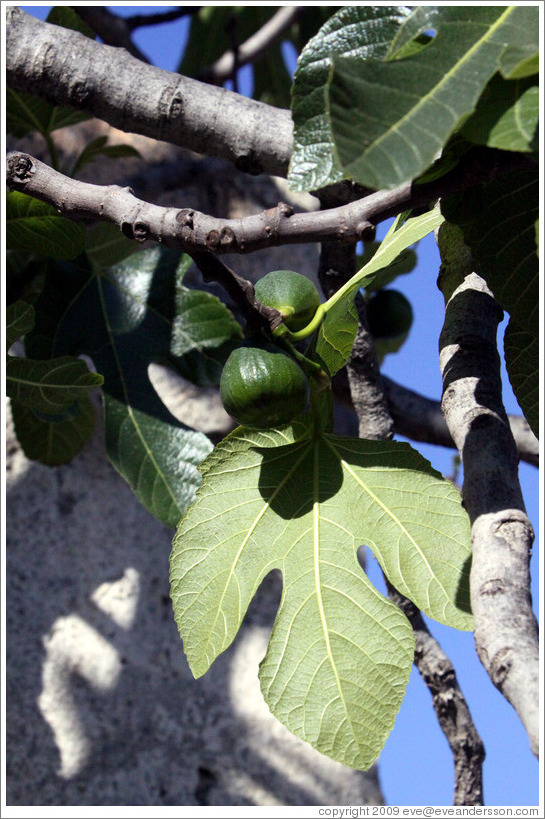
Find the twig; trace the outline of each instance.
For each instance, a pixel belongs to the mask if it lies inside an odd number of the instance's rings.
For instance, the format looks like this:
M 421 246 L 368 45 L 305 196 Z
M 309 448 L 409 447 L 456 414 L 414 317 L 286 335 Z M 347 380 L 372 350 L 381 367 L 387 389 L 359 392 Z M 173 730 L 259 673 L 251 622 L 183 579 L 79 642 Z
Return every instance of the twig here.
M 266 51 L 268 47 L 286 31 L 300 16 L 302 9 L 296 6 L 284 6 L 279 9 L 263 26 L 243 43 L 237 45 L 235 54 L 232 49 L 226 52 L 212 64 L 200 72 L 199 78 L 206 82 L 220 84 L 233 76 L 235 70 L 249 63 L 254 62 Z
M 429 631 L 417 607 L 392 587 L 386 579 L 389 597 L 405 614 L 413 627 L 415 639 L 415 655 L 414 662 L 424 682 L 432 695 L 433 706 L 439 723 L 452 751 L 455 773 L 454 805 L 483 805 L 483 792 L 482 769 L 485 753 L 484 746 L 472 719 L 467 703 L 458 683 L 454 667 L 438 642 Z
M 438 232 L 442 263 L 439 285 L 446 302 L 445 322 L 440 339 L 440 362 L 443 379 L 443 411 L 452 436 L 460 453 L 464 468 L 463 500 L 472 524 L 473 556 L 470 583 L 477 652 L 492 681 L 514 707 L 527 731 L 533 752 L 537 755 L 539 743 L 539 651 L 537 622 L 532 609 L 529 567 L 533 530 L 526 514 L 518 476 L 518 455 L 502 402 L 500 364 L 496 346 L 496 331 L 503 314 L 483 279 L 473 272 L 473 262 L 457 228 L 445 223 Z
M 113 13 L 103 6 L 81 6 L 77 5 L 72 7 L 79 17 L 90 26 L 103 41 L 107 45 L 124 48 L 135 58 L 149 65 L 149 60 L 132 40 L 130 28 L 127 24 L 125 19 Z

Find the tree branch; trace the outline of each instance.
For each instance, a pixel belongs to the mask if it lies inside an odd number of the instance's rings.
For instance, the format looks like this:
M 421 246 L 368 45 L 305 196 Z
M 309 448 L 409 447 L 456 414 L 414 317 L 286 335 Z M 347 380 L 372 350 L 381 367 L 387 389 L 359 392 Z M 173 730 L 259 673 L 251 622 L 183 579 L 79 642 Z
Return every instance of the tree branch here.
M 100 44 L 76 32 L 36 20 L 15 6 L 6 10 L 7 31 L 6 42 L 6 79 L 12 89 L 37 93 L 53 104 L 68 105 L 89 113 L 124 131 L 138 133 L 229 161 L 241 170 L 256 174 L 264 172 L 285 177 L 291 155 L 293 126 L 290 112 L 252 100 L 229 91 L 145 64 L 122 49 Z
M 100 44 L 76 32 L 36 20 L 15 6 L 7 8 L 6 66 L 7 83 L 15 90 L 34 92 L 56 105 L 68 105 L 89 113 L 124 131 L 130 131 L 168 142 L 202 154 L 227 160 L 241 170 L 254 174 L 265 173 L 286 177 L 293 148 L 293 124 L 290 111 L 255 101 L 229 91 L 144 64 L 122 49 Z M 424 184 L 406 184 L 392 191 L 379 191 L 375 195 L 384 198 L 381 219 L 399 213 L 403 207 L 426 208 L 439 197 L 479 182 L 487 181 L 504 172 L 533 162 L 521 153 L 475 148 L 468 153 L 454 170 L 434 181 Z M 392 201 L 390 211 L 385 207 L 390 196 Z M 362 238 L 351 236 L 350 241 Z
M 415 655 L 414 662 L 424 682 L 432 695 L 433 706 L 439 723 L 452 751 L 454 763 L 455 775 L 454 805 L 483 805 L 482 765 L 485 757 L 484 746 L 472 719 L 467 703 L 457 681 L 455 670 L 450 660 L 437 641 L 429 631 L 417 607 L 395 589 L 386 580 L 390 599 L 405 613 L 413 627 L 415 639 Z
M 107 45 L 123 48 L 131 55 L 142 62 L 149 64 L 149 60 L 132 40 L 131 35 L 131 30 L 124 19 L 113 13 L 103 6 L 81 6 L 77 5 L 71 7 L 80 18 L 90 26 L 103 41 Z
M 277 12 L 256 32 L 243 43 L 237 46 L 236 56 L 231 49 L 226 52 L 212 64 L 200 72 L 199 78 L 204 81 L 215 84 L 220 84 L 232 77 L 236 65 L 237 69 L 258 59 L 276 39 L 277 39 L 297 20 L 301 13 L 301 8 L 296 6 L 285 6 L 279 8 Z
M 499 358 L 496 346 L 496 332 L 502 313 L 483 279 L 473 272 L 472 260 L 461 240 L 460 231 L 445 223 L 438 232 L 442 263 L 439 284 L 446 301 L 445 321 L 440 340 L 440 362 L 443 379 L 443 411 L 451 433 L 462 458 L 464 469 L 463 500 L 472 524 L 473 553 L 471 575 L 471 600 L 475 624 L 475 641 L 478 654 L 492 681 L 515 708 L 528 733 L 533 752 L 538 755 L 539 709 L 539 652 L 537 623 L 532 608 L 529 567 L 533 530 L 525 512 L 518 476 L 518 455 L 502 402 Z

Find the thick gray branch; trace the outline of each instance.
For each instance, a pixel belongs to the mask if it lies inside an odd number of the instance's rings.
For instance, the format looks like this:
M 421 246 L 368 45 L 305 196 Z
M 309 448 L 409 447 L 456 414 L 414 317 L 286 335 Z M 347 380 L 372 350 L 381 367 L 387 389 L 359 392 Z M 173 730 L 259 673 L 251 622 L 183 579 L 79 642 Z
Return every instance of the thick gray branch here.
M 442 412 L 440 402 L 423 396 L 383 375 L 382 379 L 389 406 L 397 433 L 414 440 L 446 447 L 455 447 L 453 440 Z M 539 466 L 539 443 L 527 422 L 523 416 L 509 415 L 508 420 L 517 448 L 520 459 L 534 466 Z
M 459 231 L 446 223 L 438 232 L 442 263 L 439 285 L 445 297 L 446 307 L 445 321 L 440 340 L 440 360 L 443 379 L 443 411 L 464 465 L 463 499 L 472 524 L 473 554 L 471 576 L 471 600 L 475 623 L 475 641 L 478 654 L 493 682 L 515 708 L 528 733 L 533 753 L 538 754 L 539 710 L 539 652 L 537 623 L 532 608 L 530 585 L 529 561 L 534 534 L 526 514 L 518 477 L 518 455 L 502 402 L 500 363 L 496 345 L 496 332 L 502 313 L 483 279 L 472 271 L 472 260 L 461 242 Z
M 7 28 L 6 45 L 6 79 L 12 89 L 37 93 L 55 104 L 68 105 L 89 113 L 124 131 L 138 133 L 190 149 L 202 154 L 223 158 L 246 172 L 286 175 L 292 147 L 292 122 L 290 112 L 260 103 L 225 90 L 147 65 L 121 49 L 100 44 L 76 32 L 38 21 L 16 7 L 6 9 Z

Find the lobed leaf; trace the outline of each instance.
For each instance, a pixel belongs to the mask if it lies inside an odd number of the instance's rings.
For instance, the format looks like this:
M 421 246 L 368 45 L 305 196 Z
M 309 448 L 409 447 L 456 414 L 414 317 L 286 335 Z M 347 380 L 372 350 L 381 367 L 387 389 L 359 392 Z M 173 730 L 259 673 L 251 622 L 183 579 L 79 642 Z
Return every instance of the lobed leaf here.
M 193 675 L 203 675 L 217 656 L 232 643 L 251 600 L 264 577 L 273 569 L 281 569 L 284 583 L 282 599 L 260 675 L 262 690 L 272 712 L 293 732 L 325 754 L 355 768 L 367 769 L 379 754 L 401 704 L 410 671 L 414 648 L 412 630 L 404 615 L 371 585 L 357 561 L 358 546 L 369 545 L 392 583 L 434 619 L 462 629 L 472 629 L 469 596 L 470 527 L 457 490 L 407 444 L 368 441 L 315 434 L 299 428 L 256 433 L 240 428 L 218 445 L 203 465 L 203 480 L 194 503 L 179 523 L 171 558 L 171 589 L 175 616 Z

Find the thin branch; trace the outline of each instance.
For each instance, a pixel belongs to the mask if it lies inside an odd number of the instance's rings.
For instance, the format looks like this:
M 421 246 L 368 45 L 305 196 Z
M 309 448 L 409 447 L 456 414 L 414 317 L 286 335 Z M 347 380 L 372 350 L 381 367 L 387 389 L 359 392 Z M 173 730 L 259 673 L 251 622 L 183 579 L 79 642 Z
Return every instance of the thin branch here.
M 212 64 L 200 72 L 199 78 L 206 82 L 217 84 L 221 84 L 226 80 L 232 77 L 235 69 L 257 60 L 300 16 L 302 9 L 296 6 L 285 6 L 279 8 L 277 12 L 256 32 L 243 43 L 237 46 L 235 55 L 232 49 L 226 52 Z
M 539 744 L 539 651 L 537 622 L 532 609 L 529 563 L 534 534 L 525 510 L 518 475 L 518 454 L 503 406 L 499 357 L 496 346 L 496 332 L 502 313 L 483 279 L 473 272 L 473 262 L 456 229 L 445 223 L 438 232 L 442 263 L 439 285 L 445 297 L 446 309 L 444 326 L 440 339 L 440 362 L 443 379 L 443 411 L 464 466 L 463 500 L 472 524 L 473 555 L 470 582 L 477 652 L 492 681 L 514 707 L 527 731 L 533 752 L 537 755 Z
M 393 420 L 396 433 L 415 441 L 450 448 L 456 448 L 441 409 L 441 402 L 428 398 L 382 374 L 381 375 L 382 383 L 388 403 L 388 407 Z M 523 416 L 515 415 L 508 415 L 508 420 L 517 448 L 520 460 L 534 466 L 539 467 L 539 442 Z M 333 379 L 333 387 L 336 398 L 346 406 L 353 408 L 346 371 L 342 369 Z
M 437 182 L 430 186 L 405 184 L 393 190 L 379 191 L 339 207 L 312 213 L 294 213 L 292 206 L 280 203 L 274 208 L 239 219 L 216 218 L 191 209 L 165 208 L 137 199 L 131 189 L 117 186 L 98 186 L 68 178 L 27 154 L 11 152 L 7 164 L 7 183 L 9 187 L 26 193 L 51 204 L 68 217 L 75 219 L 99 219 L 115 223 L 125 235 L 138 241 L 149 239 L 188 251 L 208 251 L 220 255 L 224 253 L 248 253 L 262 248 L 288 244 L 333 241 L 349 244 L 373 238 L 376 223 L 411 207 L 429 205 L 438 190 Z M 441 180 L 448 191 L 470 182 L 462 170 L 458 182 L 444 176 Z
M 483 788 L 482 767 L 485 755 L 484 746 L 473 721 L 466 701 L 458 683 L 454 667 L 438 642 L 429 631 L 418 608 L 396 590 L 386 580 L 390 599 L 405 613 L 413 627 L 415 639 L 415 655 L 414 662 L 424 682 L 432 695 L 433 706 L 439 723 L 452 751 L 455 773 L 454 805 L 483 805 Z
M 77 5 L 71 7 L 81 19 L 89 25 L 103 41 L 106 45 L 123 48 L 135 58 L 149 65 L 149 60 L 132 40 L 131 35 L 131 30 L 124 19 L 113 13 L 103 6 L 81 6 Z

